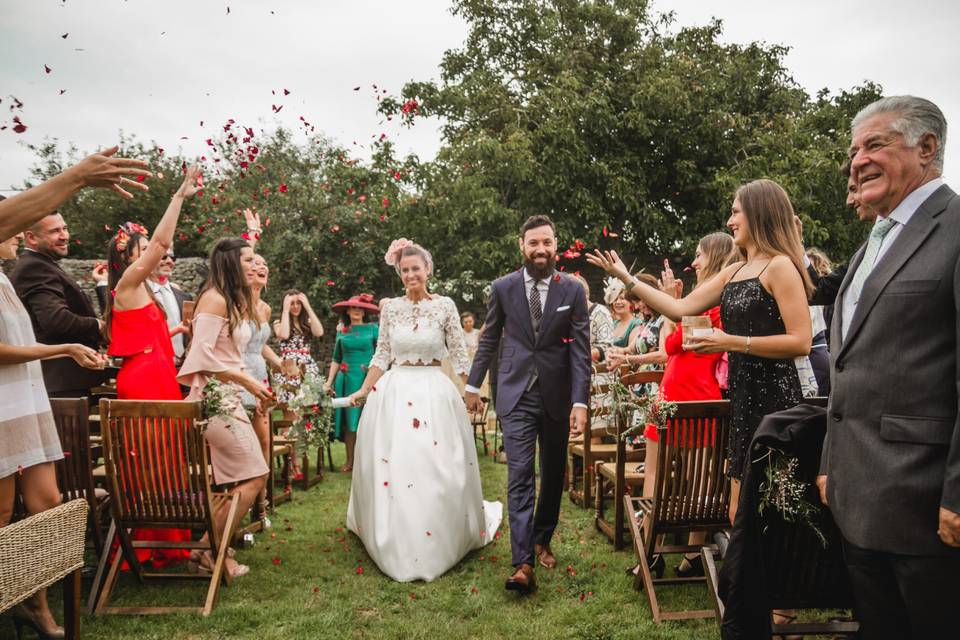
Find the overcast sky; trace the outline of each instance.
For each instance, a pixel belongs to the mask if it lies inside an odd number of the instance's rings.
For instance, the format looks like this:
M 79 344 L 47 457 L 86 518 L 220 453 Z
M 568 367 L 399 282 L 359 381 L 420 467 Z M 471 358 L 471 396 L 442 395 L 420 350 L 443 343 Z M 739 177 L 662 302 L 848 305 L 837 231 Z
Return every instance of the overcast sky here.
M 268 128 L 280 123 L 295 128 L 302 116 L 345 146 L 356 146 L 359 156 L 372 138 L 386 132 L 402 153 L 412 150 L 428 160 L 439 146 L 438 123 L 420 120 L 411 130 L 382 122 L 375 112 L 373 83 L 395 94 L 407 80 L 436 78 L 443 51 L 461 45 L 467 26 L 450 14 L 448 0 L 393 2 L 370 0 L 0 0 L 0 125 L 16 114 L 28 128 L 23 134 L 0 130 L 0 190 L 22 184 L 34 159 L 21 142 L 39 143 L 49 136 L 72 142 L 85 151 L 114 143 L 121 129 L 172 151 L 180 147 L 188 154 L 199 154 L 227 118 Z M 703 25 L 714 15 L 724 20 L 724 41 L 741 42 L 759 40 L 791 46 L 786 62 L 796 81 L 812 93 L 825 87 L 835 91 L 873 79 L 889 94 L 911 93 L 933 99 L 953 124 L 960 123 L 960 49 L 955 42 L 960 30 L 960 4 L 946 0 L 810 0 L 806 2 L 658 0 L 656 9 L 676 11 L 678 25 Z M 947 147 L 945 175 L 949 178 L 960 169 L 960 142 Z M 22 112 L 10 113 L 11 95 L 23 102 Z M 283 109 L 274 115 L 272 104 Z

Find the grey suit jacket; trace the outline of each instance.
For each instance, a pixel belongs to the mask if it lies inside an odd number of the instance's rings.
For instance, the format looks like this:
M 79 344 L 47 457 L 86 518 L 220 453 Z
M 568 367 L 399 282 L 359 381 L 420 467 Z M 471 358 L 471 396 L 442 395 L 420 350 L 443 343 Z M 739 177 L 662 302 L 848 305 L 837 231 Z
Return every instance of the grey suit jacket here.
M 937 535 L 939 506 L 960 513 L 960 429 L 958 425 L 958 346 L 960 298 L 960 198 L 945 184 L 924 201 L 867 278 L 847 335 L 841 336 L 842 304 L 837 304 L 832 326 L 831 365 L 832 390 L 828 410 L 828 425 L 820 471 L 828 475 L 828 498 L 833 515 L 845 537 L 858 547 L 911 555 L 943 555 L 959 552 L 941 542 Z M 842 298 L 865 252 L 863 246 L 853 258 L 837 298 Z

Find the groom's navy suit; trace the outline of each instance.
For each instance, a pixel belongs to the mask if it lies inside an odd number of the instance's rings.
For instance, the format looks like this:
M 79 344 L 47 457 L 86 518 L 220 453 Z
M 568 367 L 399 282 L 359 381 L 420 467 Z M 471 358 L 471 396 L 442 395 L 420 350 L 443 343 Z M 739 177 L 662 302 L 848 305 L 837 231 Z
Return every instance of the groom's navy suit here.
M 557 524 L 563 491 L 563 480 L 569 431 L 569 415 L 574 404 L 588 405 L 591 368 L 589 337 L 589 319 L 584 290 L 578 280 L 559 272 L 548 278 L 546 297 L 542 301 L 542 318 L 537 326 L 532 316 L 525 275 L 522 269 L 493 282 L 483 329 L 468 382 L 469 387 L 479 388 L 502 339 L 498 371 L 496 409 L 502 423 L 508 467 L 508 502 L 513 564 L 534 564 L 534 544 L 548 545 Z M 538 440 L 540 445 L 540 497 L 534 510 L 536 494 L 534 460 Z

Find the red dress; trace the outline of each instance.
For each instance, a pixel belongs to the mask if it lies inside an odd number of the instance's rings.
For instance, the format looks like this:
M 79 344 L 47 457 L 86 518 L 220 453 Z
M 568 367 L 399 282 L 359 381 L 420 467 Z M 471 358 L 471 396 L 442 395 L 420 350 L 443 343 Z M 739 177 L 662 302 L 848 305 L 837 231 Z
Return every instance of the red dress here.
M 144 400 L 181 400 L 183 396 L 176 378 L 177 373 L 174 364 L 174 352 L 166 319 L 156 304 L 152 303 L 139 309 L 113 310 L 111 324 L 111 342 L 107 353 L 112 356 L 123 357 L 123 364 L 117 376 L 117 399 Z M 151 559 L 155 568 L 186 559 L 190 552 L 182 549 L 144 549 L 135 551 L 140 562 Z M 191 530 L 165 529 L 140 529 L 134 532 L 133 540 L 174 541 L 191 541 Z
M 695 401 L 718 400 L 722 398 L 716 375 L 717 366 L 722 357 L 723 353 L 701 354 L 683 350 L 682 325 L 677 325 L 676 330 L 664 339 L 664 348 L 668 357 L 659 389 L 660 396 L 666 401 Z M 720 307 L 716 306 L 702 315 L 710 316 L 712 327 L 722 329 L 720 317 Z M 648 424 L 644 434 L 647 439 L 657 442 L 658 436 L 657 431 L 653 425 Z M 671 423 L 668 437 L 672 437 L 675 432 Z

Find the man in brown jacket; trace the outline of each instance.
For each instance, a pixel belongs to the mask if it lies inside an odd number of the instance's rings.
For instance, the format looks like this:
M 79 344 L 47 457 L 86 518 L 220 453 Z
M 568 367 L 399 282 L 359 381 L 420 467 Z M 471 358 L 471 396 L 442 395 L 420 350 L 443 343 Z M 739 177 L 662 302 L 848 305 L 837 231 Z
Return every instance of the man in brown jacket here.
M 97 318 L 89 298 L 59 265 L 59 260 L 68 254 L 70 234 L 60 213 L 55 212 L 39 220 L 24 233 L 25 248 L 19 257 L 10 277 L 17 293 L 30 315 L 37 341 L 45 344 L 79 343 L 97 350 L 101 342 L 101 321 Z M 50 397 L 80 397 L 89 395 L 91 388 L 103 383 L 105 371 L 85 369 L 69 357 L 42 361 L 44 381 Z

